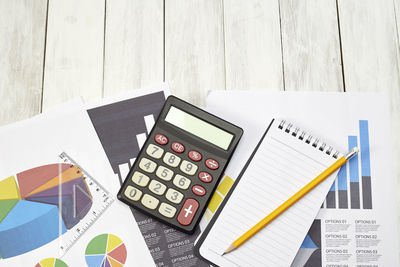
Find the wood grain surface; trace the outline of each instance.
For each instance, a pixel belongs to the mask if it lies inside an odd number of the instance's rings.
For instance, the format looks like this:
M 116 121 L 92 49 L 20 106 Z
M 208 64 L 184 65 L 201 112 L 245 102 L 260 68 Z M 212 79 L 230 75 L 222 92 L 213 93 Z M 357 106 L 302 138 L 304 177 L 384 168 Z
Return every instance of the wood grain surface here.
M 162 81 L 168 82 L 174 94 L 197 105 L 204 105 L 208 90 L 249 90 L 292 91 L 381 92 L 388 95 L 390 102 L 394 157 L 395 163 L 400 162 L 400 76 L 399 68 L 400 56 L 400 2 L 395 0 L 309 0 L 305 1 L 291 0 L 145 0 L 0 0 L 0 125 L 24 119 L 72 98 L 81 96 L 88 101 Z M 398 185 L 400 194 L 400 166 L 394 163 Z

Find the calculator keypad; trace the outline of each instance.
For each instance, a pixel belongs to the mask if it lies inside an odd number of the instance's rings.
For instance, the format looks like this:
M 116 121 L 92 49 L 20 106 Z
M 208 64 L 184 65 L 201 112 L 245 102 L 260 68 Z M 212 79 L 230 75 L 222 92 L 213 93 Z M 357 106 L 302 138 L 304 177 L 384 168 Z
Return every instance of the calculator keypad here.
M 148 183 L 150 179 L 148 176 L 140 172 L 136 171 L 135 172 L 132 177 L 132 180 L 135 184 L 140 186 L 143 187 L 147 186 Z
M 198 166 L 193 163 L 189 162 L 190 161 L 183 160 L 182 164 L 180 166 L 180 170 L 186 174 L 190 175 L 194 175 L 196 172 L 198 168 Z
M 139 166 L 141 169 L 149 173 L 153 173 L 156 168 L 157 164 L 153 161 L 146 158 L 142 158 L 140 161 Z
M 171 188 L 170 187 L 167 191 L 166 196 L 167 199 L 172 202 L 176 204 L 179 204 L 182 200 L 184 196 L 183 194 L 178 191 Z
M 175 173 L 171 170 L 163 166 L 159 166 L 157 169 L 156 174 L 159 178 L 166 181 L 170 181 L 172 178 L 174 174 Z
M 143 199 L 142 197 L 141 203 L 146 207 L 152 210 L 156 209 L 159 203 L 159 200 L 156 198 L 148 194 L 144 194 Z
M 191 150 L 182 143 L 175 140 L 171 140 L 166 136 L 162 134 L 156 134 L 153 141 L 147 145 L 138 159 L 138 167 L 131 176 L 132 185 L 128 185 L 124 192 L 126 197 L 136 203 L 141 203 L 142 207 L 151 211 L 168 220 L 175 218 L 175 224 L 182 226 L 187 226 L 192 223 L 199 209 L 199 200 L 207 197 L 207 187 L 213 180 L 212 172 L 220 167 L 218 161 L 214 159 L 206 157 L 196 150 Z
M 177 174 L 174 179 L 173 182 L 173 184 L 179 188 L 183 189 L 187 189 L 191 183 L 191 180 L 181 175 Z
M 179 164 L 181 160 L 181 158 L 176 155 L 173 154 L 169 152 L 167 152 L 164 157 L 163 159 L 164 163 L 172 167 L 177 167 Z
M 164 152 L 164 148 L 163 150 L 161 147 L 151 144 L 147 147 L 146 152 L 146 153 L 150 156 L 154 158 L 159 159 L 161 158 Z
M 155 194 L 159 195 L 163 195 L 166 190 L 166 186 L 162 183 L 155 180 L 152 180 L 149 185 L 149 189 Z

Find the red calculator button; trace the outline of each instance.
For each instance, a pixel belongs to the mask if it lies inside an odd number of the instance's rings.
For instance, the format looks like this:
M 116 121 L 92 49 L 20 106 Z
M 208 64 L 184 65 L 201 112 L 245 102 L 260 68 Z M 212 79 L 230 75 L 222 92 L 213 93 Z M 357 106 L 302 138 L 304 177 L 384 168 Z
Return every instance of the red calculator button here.
M 172 150 L 177 153 L 183 153 L 185 150 L 184 144 L 183 146 L 182 144 L 177 142 L 173 142 L 171 146 Z
M 219 168 L 219 164 L 216 160 L 212 159 L 207 159 L 205 163 L 208 168 L 212 170 L 215 170 Z
M 202 155 L 198 152 L 194 150 L 190 150 L 192 151 L 189 151 L 188 155 L 189 157 L 192 161 L 196 161 L 196 162 L 201 160 L 202 159 Z
M 155 139 L 156 142 L 161 145 L 164 145 L 168 143 L 168 138 L 165 136 L 161 134 L 157 134 L 154 139 Z
M 212 175 L 206 172 L 200 172 L 198 175 L 199 179 L 203 182 L 208 183 L 210 183 L 213 179 Z
M 199 185 L 195 185 L 192 187 L 192 191 L 195 195 L 199 196 L 203 196 L 207 193 L 206 192 L 205 188 Z
M 199 205 L 199 203 L 194 199 L 189 199 L 186 199 L 178 215 L 177 219 L 180 224 L 185 226 L 190 225 L 198 209 Z

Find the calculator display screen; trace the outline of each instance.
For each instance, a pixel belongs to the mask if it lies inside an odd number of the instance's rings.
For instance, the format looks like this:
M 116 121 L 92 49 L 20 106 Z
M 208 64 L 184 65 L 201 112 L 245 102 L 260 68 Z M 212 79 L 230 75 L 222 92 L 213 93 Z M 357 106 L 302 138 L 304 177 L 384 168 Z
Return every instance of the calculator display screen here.
M 181 110 L 173 106 L 172 105 L 166 116 L 165 120 L 173 125 L 191 133 L 192 134 L 205 140 L 225 150 L 228 148 L 234 136 L 231 134 L 215 126 L 204 121 Z

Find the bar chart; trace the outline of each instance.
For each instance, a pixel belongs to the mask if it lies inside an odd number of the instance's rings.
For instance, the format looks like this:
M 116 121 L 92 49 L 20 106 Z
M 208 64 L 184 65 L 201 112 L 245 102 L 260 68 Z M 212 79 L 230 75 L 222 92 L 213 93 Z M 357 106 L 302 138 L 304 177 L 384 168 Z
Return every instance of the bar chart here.
M 371 176 L 369 124 L 367 120 L 359 120 L 358 124 L 359 130 L 359 135 L 349 135 L 347 141 L 349 150 L 356 146 L 360 148 L 360 153 L 349 160 L 347 164 L 343 165 L 339 171 L 336 179 L 327 195 L 324 207 L 329 209 L 333 209 L 337 208 L 342 209 L 372 209 L 372 199 Z

